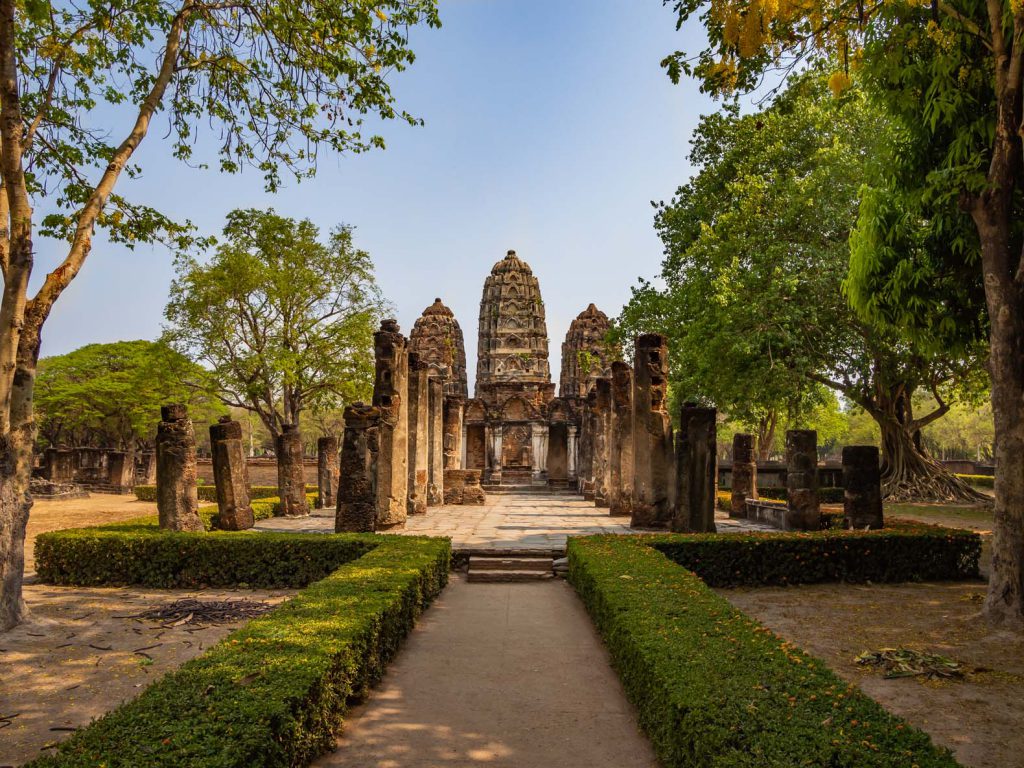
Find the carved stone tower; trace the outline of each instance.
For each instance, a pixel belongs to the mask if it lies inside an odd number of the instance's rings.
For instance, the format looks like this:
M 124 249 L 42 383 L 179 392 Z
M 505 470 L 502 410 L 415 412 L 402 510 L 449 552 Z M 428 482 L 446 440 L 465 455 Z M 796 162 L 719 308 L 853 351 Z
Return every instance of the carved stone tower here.
M 447 377 L 443 394 L 468 397 L 466 356 L 462 329 L 451 310 L 443 304 L 440 298 L 436 298 L 433 304 L 425 309 L 420 318 L 416 320 L 409 339 L 409 351 L 418 355 L 419 360 L 433 367 L 447 369 Z
M 620 358 L 618 351 L 608 345 L 606 339 L 610 326 L 609 318 L 592 303 L 572 321 L 562 347 L 562 355 L 559 397 L 564 398 L 585 398 L 597 379 L 611 377 L 611 363 Z

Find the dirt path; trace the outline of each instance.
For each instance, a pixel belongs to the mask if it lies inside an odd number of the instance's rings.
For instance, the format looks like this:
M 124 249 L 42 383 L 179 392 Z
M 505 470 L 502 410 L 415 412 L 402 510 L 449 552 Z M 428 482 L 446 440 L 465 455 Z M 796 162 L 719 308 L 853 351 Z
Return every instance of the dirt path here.
M 319 768 L 405 768 L 489 766 L 508 768 L 555 766 L 562 768 L 656 768 L 651 746 L 637 728 L 634 710 L 627 700 L 587 614 L 569 586 L 561 580 L 526 584 L 470 584 L 457 577 L 423 616 L 379 688 L 373 690 L 367 703 L 351 713 L 337 751 L 313 763 Z
M 33 553 L 35 537 L 41 532 L 89 526 L 121 521 L 156 513 L 156 503 L 139 501 L 132 495 L 91 494 L 88 498 L 63 501 L 35 500 L 30 514 L 27 529 L 25 572 L 34 572 L 34 560 Z
M 734 605 L 809 652 L 826 660 L 836 673 L 859 686 L 888 709 L 928 732 L 936 742 L 953 749 L 959 762 L 974 768 L 1007 768 L 1024 766 L 1024 669 L 1024 636 L 989 630 L 978 617 L 985 586 L 982 582 L 966 583 L 882 585 L 818 585 L 784 588 L 718 590 Z M 861 651 L 900 646 L 933 652 L 962 661 L 970 671 L 964 681 L 926 682 L 918 678 L 884 679 L 883 674 L 855 664 L 853 660 Z
M 140 613 L 148 608 L 188 597 L 206 600 L 245 599 L 278 603 L 295 592 L 286 590 L 222 590 L 178 591 L 129 588 L 68 588 L 29 584 L 24 591 L 32 615 L 29 622 L 0 635 L 0 767 L 25 763 L 78 728 L 140 693 L 145 686 L 204 651 L 244 621 L 201 628 L 191 623 L 168 628 L 157 621 L 116 617 Z

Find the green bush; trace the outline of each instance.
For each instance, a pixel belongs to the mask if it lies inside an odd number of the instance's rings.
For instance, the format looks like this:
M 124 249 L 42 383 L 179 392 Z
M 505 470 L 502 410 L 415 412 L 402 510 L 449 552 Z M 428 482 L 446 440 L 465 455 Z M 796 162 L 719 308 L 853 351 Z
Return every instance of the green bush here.
M 279 497 L 271 497 L 255 499 L 250 504 L 253 510 L 255 520 L 262 520 L 281 515 L 281 502 Z M 215 504 L 199 508 L 199 514 L 208 530 L 216 530 L 220 528 L 219 521 L 219 507 Z M 307 503 L 312 511 L 318 498 L 318 492 L 306 493 Z
M 600 536 L 568 540 L 569 575 L 607 645 L 628 696 L 637 707 L 640 723 L 665 768 L 830 766 L 852 768 L 889 768 L 893 767 L 952 768 L 957 765 L 948 752 L 934 747 L 927 735 L 887 712 L 855 687 L 840 680 L 823 663 L 776 636 L 708 589 L 698 576 L 677 566 L 638 537 Z
M 278 496 L 278 486 L 249 486 L 250 499 L 255 500 Z M 135 485 L 134 490 L 137 500 L 156 502 L 156 485 Z M 197 485 L 197 493 L 200 501 L 216 502 L 216 485 Z M 318 487 L 314 485 L 306 485 L 307 494 L 318 492 Z
M 933 526 L 901 524 L 890 528 L 869 531 L 827 530 L 812 532 L 774 532 L 735 534 L 648 535 L 640 537 L 644 543 L 661 551 L 671 560 L 694 572 L 712 587 L 757 586 L 844 581 L 885 583 L 929 580 L 958 580 L 977 577 L 982 541 L 977 533 Z
M 977 487 L 990 489 L 994 488 L 994 476 L 963 474 L 957 474 L 956 476 L 973 486 Z
M 333 746 L 349 702 L 364 697 L 370 686 L 378 681 L 419 614 L 444 587 L 447 577 L 451 546 L 447 540 L 394 536 L 363 536 L 372 548 L 263 617 L 254 619 L 206 652 L 151 685 L 139 696 L 81 730 L 59 746 L 55 753 L 31 762 L 32 768 L 95 768 L 166 768 L 170 766 L 210 768 L 286 767 L 304 765 Z M 234 538 L 247 546 L 273 535 L 225 534 L 189 534 L 185 537 L 211 540 Z M 293 539 L 352 541 L 333 535 Z M 184 536 L 152 533 L 149 537 L 178 541 Z
M 283 533 L 233 532 L 183 533 L 160 531 L 151 521 L 143 520 L 101 527 L 47 532 L 38 536 L 35 545 L 36 570 L 41 581 L 52 584 L 88 586 L 111 585 L 133 585 L 160 588 L 181 588 L 246 586 L 252 588 L 302 587 L 325 576 L 338 567 L 360 557 L 376 544 L 377 538 L 354 535 L 299 536 Z

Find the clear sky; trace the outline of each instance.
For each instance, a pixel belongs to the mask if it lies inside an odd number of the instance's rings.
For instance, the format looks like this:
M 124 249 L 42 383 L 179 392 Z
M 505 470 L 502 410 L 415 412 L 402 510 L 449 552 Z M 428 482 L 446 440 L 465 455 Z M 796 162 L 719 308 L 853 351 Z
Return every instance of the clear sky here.
M 483 282 L 493 264 L 512 248 L 534 268 L 546 305 L 553 377 L 557 380 L 560 347 L 572 318 L 592 301 L 610 316 L 617 314 L 639 276 L 653 277 L 661 262 L 661 245 L 653 229 L 652 200 L 668 199 L 689 176 L 688 138 L 700 115 L 716 108 L 692 81 L 673 86 L 658 64 L 668 52 L 700 46 L 696 25 L 677 34 L 672 13 L 660 0 L 441 0 L 442 29 L 415 30 L 412 43 L 418 59 L 410 70 L 391 79 L 401 106 L 427 121 L 422 128 L 395 122 L 384 127 L 387 149 L 354 156 L 324 155 L 317 178 L 288 185 L 274 197 L 265 193 L 258 172 L 229 176 L 187 167 L 172 159 L 159 120 L 138 154 L 145 176 L 118 189 L 175 217 L 192 219 L 205 233 L 217 233 L 231 208 L 271 206 L 284 215 L 310 218 L 325 230 L 341 222 L 355 226 L 357 244 L 373 255 L 381 285 L 405 332 L 437 295 L 452 308 L 465 333 L 471 386 L 475 369 L 477 320 Z M 99 241 L 80 274 L 58 302 L 44 330 L 43 355 L 59 354 L 89 343 L 159 336 L 172 270 L 170 254 L 162 247 L 128 250 Z M 39 241 L 36 282 L 56 264 L 60 244 Z

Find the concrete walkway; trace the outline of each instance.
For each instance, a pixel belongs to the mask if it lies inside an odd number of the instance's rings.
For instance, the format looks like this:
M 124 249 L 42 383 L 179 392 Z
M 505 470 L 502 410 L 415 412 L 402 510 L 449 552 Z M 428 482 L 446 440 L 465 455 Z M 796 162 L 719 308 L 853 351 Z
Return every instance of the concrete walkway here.
M 367 702 L 351 712 L 337 750 L 314 763 L 319 768 L 423 768 L 438 766 L 482 766 L 506 768 L 642 768 L 657 767 L 650 745 L 637 727 L 635 713 L 626 698 L 590 620 L 570 586 L 560 580 L 529 584 L 468 584 L 458 574 L 437 601 L 425 613 L 379 687 L 372 692 Z

